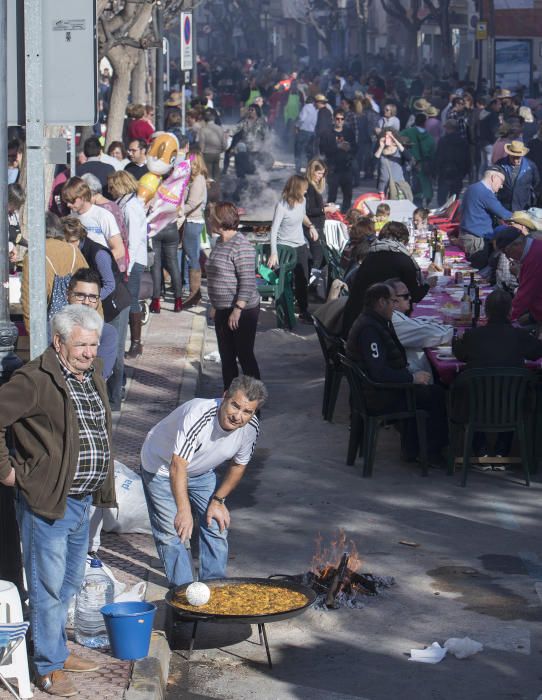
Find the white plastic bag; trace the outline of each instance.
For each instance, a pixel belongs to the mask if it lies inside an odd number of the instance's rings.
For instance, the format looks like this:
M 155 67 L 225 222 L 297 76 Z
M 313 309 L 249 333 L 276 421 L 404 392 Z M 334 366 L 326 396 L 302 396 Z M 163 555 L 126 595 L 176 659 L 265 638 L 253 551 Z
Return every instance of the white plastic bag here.
M 117 518 L 115 509 L 103 509 L 103 528 L 106 532 L 152 534 L 147 507 L 141 477 L 123 464 L 115 460 L 114 466 L 116 495 L 118 504 L 118 513 Z
M 450 638 L 444 642 L 444 647 L 458 659 L 462 659 L 467 658 L 479 652 L 483 651 L 483 645 L 480 643 L 468 637 L 462 638 Z
M 145 598 L 147 583 L 144 581 L 140 581 L 127 591 L 125 591 L 117 596 L 115 594 L 115 602 L 120 602 L 143 601 Z

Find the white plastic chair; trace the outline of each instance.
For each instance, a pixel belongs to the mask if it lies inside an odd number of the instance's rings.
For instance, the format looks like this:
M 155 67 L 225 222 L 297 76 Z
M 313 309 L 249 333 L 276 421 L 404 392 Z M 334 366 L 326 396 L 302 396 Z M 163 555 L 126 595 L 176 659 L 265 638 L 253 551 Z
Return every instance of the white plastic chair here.
M 0 580 L 0 680 L 14 697 L 21 699 L 33 698 L 33 694 L 30 688 L 28 661 L 24 640 L 29 624 L 23 620 L 22 609 L 19 594 L 15 585 L 11 582 Z M 5 678 L 16 678 L 18 685 L 18 695 L 8 682 Z

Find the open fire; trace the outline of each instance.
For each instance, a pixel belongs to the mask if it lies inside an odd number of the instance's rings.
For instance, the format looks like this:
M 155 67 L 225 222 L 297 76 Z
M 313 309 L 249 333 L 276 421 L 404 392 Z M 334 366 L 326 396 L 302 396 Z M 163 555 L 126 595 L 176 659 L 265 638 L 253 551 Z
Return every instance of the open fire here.
M 339 530 L 335 539 L 328 547 L 324 545 L 322 536 L 319 534 L 316 541 L 316 552 L 311 563 L 311 568 L 303 577 L 303 582 L 312 587 L 319 596 L 314 606 L 318 609 L 334 609 L 342 607 L 357 608 L 364 607 L 367 596 L 377 596 L 381 590 L 389 587 L 395 583 L 393 577 L 382 577 L 360 571 L 363 564 L 354 541 L 347 538 L 344 530 Z

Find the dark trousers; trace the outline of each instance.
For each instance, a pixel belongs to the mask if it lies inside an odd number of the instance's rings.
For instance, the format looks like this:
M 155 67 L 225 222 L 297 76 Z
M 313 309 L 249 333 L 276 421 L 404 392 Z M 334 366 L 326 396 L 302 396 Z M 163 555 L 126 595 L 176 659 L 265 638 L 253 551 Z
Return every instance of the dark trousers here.
M 352 171 L 349 165 L 346 171 L 335 171 L 330 169 L 328 175 L 328 198 L 330 203 L 335 203 L 337 196 L 338 190 L 340 187 L 342 194 L 342 199 L 341 212 L 345 213 L 351 208 L 352 194 Z
M 454 194 L 459 197 L 462 187 L 462 178 L 460 177 L 451 178 L 439 177 L 437 187 L 437 200 L 438 206 L 442 206 L 446 201 L 448 197 Z
M 428 412 L 427 427 L 428 455 L 439 455 L 444 447 L 448 444 L 448 429 L 445 396 L 444 389 L 438 385 L 417 385 L 415 389 L 416 395 L 416 407 Z M 402 435 L 402 449 L 407 455 L 414 457 L 418 454 L 419 445 L 415 419 L 409 419 L 405 423 Z M 396 409 L 405 408 L 404 399 L 398 397 L 399 401 L 392 407 Z
M 260 380 L 259 368 L 254 353 L 254 346 L 259 313 L 259 306 L 243 310 L 240 315 L 238 328 L 232 331 L 228 325 L 228 320 L 233 308 L 217 309 L 214 321 L 219 353 L 221 359 L 224 390 L 228 389 L 233 379 L 239 375 L 237 361 L 240 364 L 243 374 Z
M 301 313 L 305 313 L 308 308 L 308 291 L 309 269 L 309 248 L 305 245 L 295 247 L 297 258 L 297 262 L 293 272 L 294 280 L 294 290 L 295 298 Z
M 175 222 L 167 226 L 152 238 L 152 243 L 154 254 L 154 261 L 151 269 L 153 284 L 153 298 L 160 298 L 162 277 L 162 267 L 165 267 L 171 278 L 171 283 L 175 298 L 182 297 L 182 285 L 180 272 L 178 263 L 177 252 L 179 241 L 179 235 Z

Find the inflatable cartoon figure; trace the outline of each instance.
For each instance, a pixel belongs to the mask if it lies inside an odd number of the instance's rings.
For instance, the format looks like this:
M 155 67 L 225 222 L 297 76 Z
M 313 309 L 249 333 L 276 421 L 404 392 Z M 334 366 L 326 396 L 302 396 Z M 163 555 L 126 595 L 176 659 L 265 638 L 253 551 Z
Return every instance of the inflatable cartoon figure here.
M 147 207 L 148 236 L 152 237 L 170 223 L 176 220 L 178 207 L 183 204 L 186 190 L 190 176 L 191 166 L 191 161 L 184 158 L 184 153 L 179 147 L 178 141 L 174 134 L 163 132 L 156 132 L 153 136 L 147 155 L 147 166 L 149 173 L 145 174 L 139 181 L 138 196 Z

